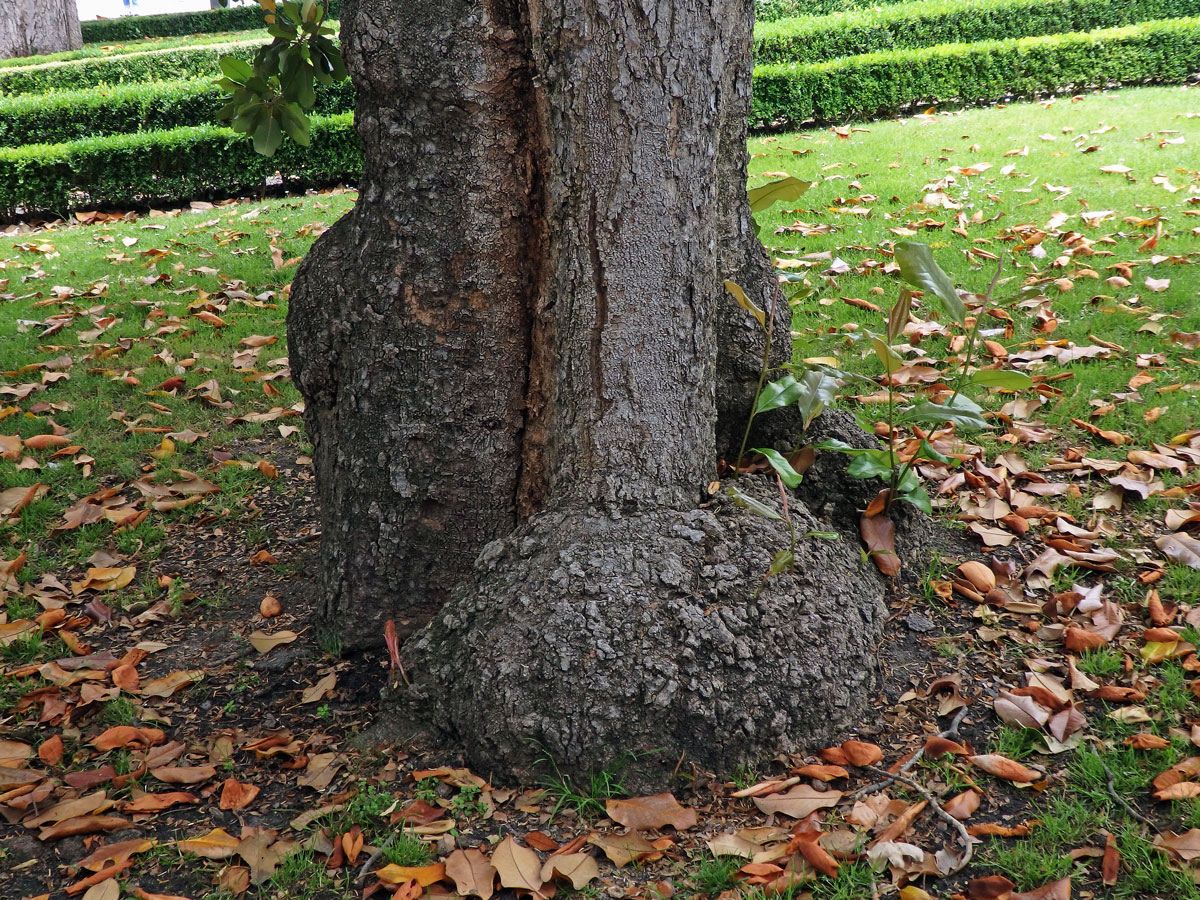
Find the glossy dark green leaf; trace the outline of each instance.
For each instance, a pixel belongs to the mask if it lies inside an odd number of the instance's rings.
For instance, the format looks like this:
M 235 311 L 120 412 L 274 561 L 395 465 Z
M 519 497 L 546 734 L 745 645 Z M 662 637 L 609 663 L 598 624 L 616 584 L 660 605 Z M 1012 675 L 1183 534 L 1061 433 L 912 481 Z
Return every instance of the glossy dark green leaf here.
M 905 241 L 896 244 L 894 249 L 895 259 L 900 268 L 900 274 L 904 280 L 939 299 L 947 313 L 954 322 L 961 324 L 966 320 L 966 307 L 959 296 L 952 280 L 937 264 L 929 246 L 917 242 Z
M 773 449 L 767 448 L 754 448 L 753 452 L 762 454 L 786 486 L 793 489 L 799 486 L 802 480 L 802 475 L 795 470 L 784 456 Z

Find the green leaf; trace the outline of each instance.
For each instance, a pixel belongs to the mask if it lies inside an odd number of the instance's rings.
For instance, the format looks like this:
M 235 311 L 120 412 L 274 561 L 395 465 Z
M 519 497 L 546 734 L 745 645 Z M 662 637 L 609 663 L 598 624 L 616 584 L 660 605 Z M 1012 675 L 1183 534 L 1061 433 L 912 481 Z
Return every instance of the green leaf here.
M 840 540 L 840 534 L 836 532 L 818 531 L 807 531 L 801 537 L 801 539 L 812 537 L 825 540 Z
M 849 455 L 856 455 L 872 451 L 868 449 L 854 447 L 838 439 L 827 439 L 814 445 L 815 449 L 822 450 L 828 450 L 843 453 Z
M 732 281 L 726 279 L 724 286 L 728 293 L 733 296 L 739 306 L 752 314 L 759 324 L 761 328 L 766 329 L 766 317 L 764 311 L 748 298 L 743 290 L 739 285 Z
M 220 57 L 219 65 L 222 72 L 230 81 L 236 84 L 245 84 L 253 75 L 253 71 L 250 65 L 243 60 L 230 56 Z
M 753 452 L 762 454 L 786 486 L 793 489 L 799 486 L 802 480 L 802 475 L 794 470 L 786 458 L 772 448 L 754 448 Z
M 726 488 L 726 494 L 730 497 L 733 503 L 740 508 L 745 509 L 757 515 L 774 520 L 783 521 L 782 516 L 772 508 L 752 498 L 745 495 L 735 487 L 730 486 Z
M 789 177 L 752 189 L 748 191 L 750 208 L 752 212 L 759 212 L 768 208 L 779 202 L 784 202 L 798 199 L 811 188 L 812 184 L 790 176 Z
M 807 428 L 816 417 L 829 405 L 835 402 L 840 385 L 838 379 L 820 369 L 814 368 L 806 371 L 799 381 L 802 391 L 796 402 L 802 416 L 803 427 Z
M 884 478 L 891 476 L 894 465 L 894 461 L 890 452 L 886 449 L 865 451 L 856 455 L 847 468 L 847 474 L 859 479 L 864 479 L 877 477 Z
M 262 119 L 252 133 L 255 151 L 267 157 L 272 157 L 282 141 L 282 130 L 280 118 L 269 110 L 267 115 Z
M 946 423 L 953 423 L 962 430 L 975 431 L 986 429 L 989 425 L 982 416 L 982 408 L 960 393 L 951 404 L 939 405 L 928 401 L 924 401 L 913 406 L 902 408 L 899 413 L 899 421 L 907 423 L 913 422 L 926 424 L 939 425 Z
M 904 366 L 904 362 L 884 341 L 877 337 L 871 336 L 870 340 L 877 356 L 881 360 L 886 372 L 889 376 Z
M 932 515 L 933 510 L 929 496 L 927 492 L 922 485 L 918 484 L 916 487 L 908 491 L 899 492 L 898 499 L 906 502 L 918 509 L 928 514 Z
M 768 383 L 760 394 L 755 409 L 756 414 L 790 405 L 798 400 L 804 391 L 803 387 L 792 375 L 787 375 L 775 382 Z
M 970 375 L 970 380 L 975 384 L 980 386 L 1014 391 L 1028 388 L 1032 386 L 1032 378 L 1027 374 L 1010 370 L 978 370 Z
M 917 242 L 905 241 L 896 244 L 894 249 L 895 259 L 900 268 L 901 277 L 906 281 L 937 297 L 941 302 L 945 310 L 954 322 L 963 324 L 966 318 L 966 307 L 959 296 L 951 279 L 936 263 L 929 246 Z
M 923 438 L 917 450 L 916 457 L 923 458 L 949 465 L 953 465 L 956 461 L 940 453 Z
M 902 290 L 899 299 L 890 311 L 886 335 L 889 343 L 894 343 L 902 334 L 911 316 L 912 294 L 909 290 Z
M 768 570 L 767 577 L 771 577 L 779 574 L 792 568 L 794 564 L 794 554 L 789 550 L 781 550 L 776 553 Z
M 300 146 L 310 146 L 310 131 L 309 120 L 295 103 L 286 103 L 280 109 L 282 118 L 281 125 L 288 135 Z

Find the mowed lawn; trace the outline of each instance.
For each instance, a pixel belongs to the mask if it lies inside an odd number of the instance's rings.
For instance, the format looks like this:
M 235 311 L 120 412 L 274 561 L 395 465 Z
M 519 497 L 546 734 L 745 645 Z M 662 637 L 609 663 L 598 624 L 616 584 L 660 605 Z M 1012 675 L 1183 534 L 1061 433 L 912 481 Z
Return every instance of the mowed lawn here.
M 856 322 L 879 331 L 901 285 L 881 272 L 893 242 L 907 239 L 931 244 L 938 260 L 963 288 L 983 292 L 996 271 L 992 256 L 1005 259 L 1005 273 L 995 296 L 1012 311 L 1012 336 L 996 336 L 1011 350 L 1038 339 L 1094 346 L 1093 335 L 1124 348 L 1103 361 L 1084 359 L 1053 368 L 1073 374 L 1059 399 L 1037 411 L 1046 422 L 1071 428 L 1070 418 L 1088 418 L 1096 399 L 1129 392 L 1129 378 L 1148 372 L 1155 381 L 1142 391 L 1145 404 L 1117 402 L 1101 427 L 1126 432 L 1139 442 L 1164 441 L 1200 422 L 1200 369 L 1194 333 L 1200 328 L 1200 88 L 1166 87 L 1097 93 L 1042 102 L 869 123 L 846 128 L 757 137 L 751 141 L 753 186 L 785 174 L 818 182 L 801 200 L 760 215 L 764 239 L 782 266 L 805 275 L 820 291 L 795 307 L 799 357 L 834 355 L 847 367 L 879 374 L 873 352 L 843 337 L 820 338 L 814 333 Z M 946 343 L 933 338 L 919 349 L 938 357 Z M 808 269 L 797 259 L 822 252 L 831 256 Z M 1054 330 L 1036 330 L 1039 312 L 1056 320 Z M 1144 420 L 1146 408 L 1166 407 L 1152 424 Z M 878 314 L 842 298 L 873 303 L 884 310 Z M 1044 233 L 1034 250 L 1023 237 Z M 1172 332 L 1194 336 L 1171 340 Z

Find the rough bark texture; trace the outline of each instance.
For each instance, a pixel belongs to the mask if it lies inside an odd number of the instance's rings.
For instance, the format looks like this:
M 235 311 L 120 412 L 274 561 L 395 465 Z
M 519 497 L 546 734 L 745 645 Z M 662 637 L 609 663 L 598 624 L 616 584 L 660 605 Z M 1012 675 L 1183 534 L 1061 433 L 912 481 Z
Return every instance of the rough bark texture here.
M 699 505 L 716 470 L 718 406 L 742 422 L 758 370 L 758 336 L 725 308 L 724 278 L 738 277 L 764 300 L 775 287 L 745 208 L 745 116 L 750 74 L 751 0 L 348 0 L 341 19 L 347 60 L 358 91 L 366 168 L 357 210 L 324 236 L 298 275 L 288 321 L 293 370 L 306 399 L 322 505 L 325 613 L 355 645 L 377 639 L 386 618 L 415 624 L 441 606 L 431 625 L 413 635 L 402 652 L 414 683 L 391 712 L 461 745 L 482 772 L 520 775 L 545 752 L 567 773 L 586 774 L 626 750 L 645 753 L 643 784 L 662 782 L 680 756 L 723 770 L 827 737 L 854 719 L 873 679 L 872 652 L 883 622 L 882 585 L 851 542 L 801 541 L 797 568 L 758 589 L 774 554 L 788 545 L 786 527 L 714 501 Z M 719 379 L 717 323 L 736 320 L 737 335 L 722 347 Z M 817 525 L 801 503 L 793 512 L 799 534 Z
M 4 0 L 0 5 L 0 59 L 19 57 L 77 49 L 83 46 L 76 0 Z
M 342 13 L 342 47 L 358 91 L 357 127 L 367 152 L 357 208 L 320 238 L 297 274 L 287 323 L 294 376 L 307 401 L 306 422 L 313 444 L 322 520 L 323 618 L 351 648 L 381 643 L 384 620 L 394 619 L 401 636 L 425 623 L 471 566 L 482 545 L 515 527 L 529 355 L 529 306 L 543 257 L 527 54 L 513 3 L 466 0 L 347 0 Z

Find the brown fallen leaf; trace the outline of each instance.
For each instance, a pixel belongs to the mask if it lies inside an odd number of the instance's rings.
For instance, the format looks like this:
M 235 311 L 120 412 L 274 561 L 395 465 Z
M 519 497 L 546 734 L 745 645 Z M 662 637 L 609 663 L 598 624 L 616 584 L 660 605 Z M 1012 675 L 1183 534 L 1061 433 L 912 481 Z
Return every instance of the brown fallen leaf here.
M 1164 555 L 1176 562 L 1194 569 L 1200 569 L 1200 541 L 1184 533 L 1174 533 L 1159 537 L 1155 540 L 1155 544 Z
M 1193 828 L 1182 834 L 1175 834 L 1170 831 L 1165 831 L 1154 838 L 1154 844 L 1171 852 L 1185 862 L 1189 862 L 1200 857 L 1200 829 Z
M 200 799 L 197 795 L 187 792 L 174 791 L 159 793 L 149 793 L 143 794 L 135 799 L 121 804 L 121 811 L 127 813 L 148 813 L 159 812 L 183 803 L 198 803 Z
M 502 887 L 535 893 L 539 893 L 545 881 L 541 876 L 542 864 L 535 851 L 517 844 L 511 836 L 506 838 L 494 849 L 491 861 L 497 872 Z
M 216 770 L 214 766 L 206 765 L 204 766 L 167 766 L 151 769 L 150 774 L 158 780 L 171 784 L 194 784 L 206 781 L 216 776 Z
M 802 819 L 819 809 L 835 806 L 844 794 L 840 791 L 818 791 L 807 785 L 800 784 L 793 787 L 786 793 L 769 795 L 765 797 L 756 797 L 752 800 L 760 810 L 766 813 L 778 812 L 795 819 Z
M 258 653 L 264 654 L 277 647 L 295 641 L 299 636 L 291 630 L 285 630 L 270 634 L 257 630 L 249 635 L 248 639 L 250 643 Z
M 220 828 L 214 828 L 207 834 L 194 838 L 180 840 L 175 842 L 179 849 L 188 852 L 210 859 L 224 859 L 232 856 L 237 849 L 240 841 Z
M 966 789 L 949 800 L 942 803 L 943 810 L 948 814 L 961 821 L 967 819 L 977 811 L 982 797 L 981 793 L 973 789 Z
M 599 869 L 595 858 L 586 852 L 551 856 L 543 866 L 541 876 L 544 882 L 553 881 L 556 877 L 568 880 L 576 891 L 580 890 L 590 882 L 600 877 Z
M 602 849 L 610 861 L 619 868 L 634 862 L 647 861 L 661 857 L 661 852 L 637 832 L 631 831 L 624 834 L 594 834 L 588 837 L 588 842 Z
M 841 748 L 850 764 L 857 766 L 864 766 L 875 765 L 883 759 L 883 752 L 878 746 L 870 743 L 853 740 L 849 740 L 841 743 Z
M 1028 892 L 1020 892 L 1012 894 L 1012 900 L 1070 900 L 1071 892 L 1071 883 L 1070 876 L 1047 884 Z
M 967 895 L 970 900 L 1007 900 L 1015 886 L 1014 882 L 1002 875 L 991 875 L 971 879 L 967 886 Z
M 100 815 L 88 815 L 63 820 L 47 827 L 42 829 L 39 833 L 39 839 L 43 841 L 57 840 L 63 837 L 113 831 L 129 827 L 133 824 L 130 820 L 120 816 Z
M 1110 886 L 1115 885 L 1119 877 L 1121 855 L 1113 834 L 1105 832 L 1106 842 L 1101 864 L 1103 885 Z
M 184 687 L 198 682 L 204 678 L 204 670 L 179 670 L 162 677 L 148 680 L 141 684 L 141 696 L 166 698 L 172 695 Z
M 86 869 L 93 872 L 99 871 L 110 863 L 118 863 L 128 859 L 155 846 L 155 841 L 147 838 L 136 838 L 129 840 L 100 846 L 73 864 L 76 869 Z
M 670 792 L 650 796 L 627 799 L 610 799 L 606 806 L 607 815 L 619 824 L 636 831 L 657 830 L 667 825 L 671 825 L 677 830 L 683 830 L 694 827 L 698 822 L 696 810 L 681 806 Z
M 244 808 L 254 801 L 261 789 L 253 784 L 242 783 L 233 778 L 228 778 L 223 784 L 218 806 L 223 810 L 238 810 Z
M 886 576 L 891 577 L 898 575 L 901 567 L 900 559 L 895 552 L 895 526 L 891 519 L 882 514 L 869 517 L 864 515 L 860 519 L 860 534 L 871 558 L 878 570 Z
M 496 869 L 482 852 L 477 849 L 463 850 L 458 848 L 445 859 L 445 873 L 453 882 L 460 896 L 476 896 L 484 900 L 488 900 L 493 895 L 495 888 Z
M 975 755 L 968 758 L 972 764 L 994 776 L 1018 783 L 1032 783 L 1045 777 L 1042 773 L 998 754 Z

